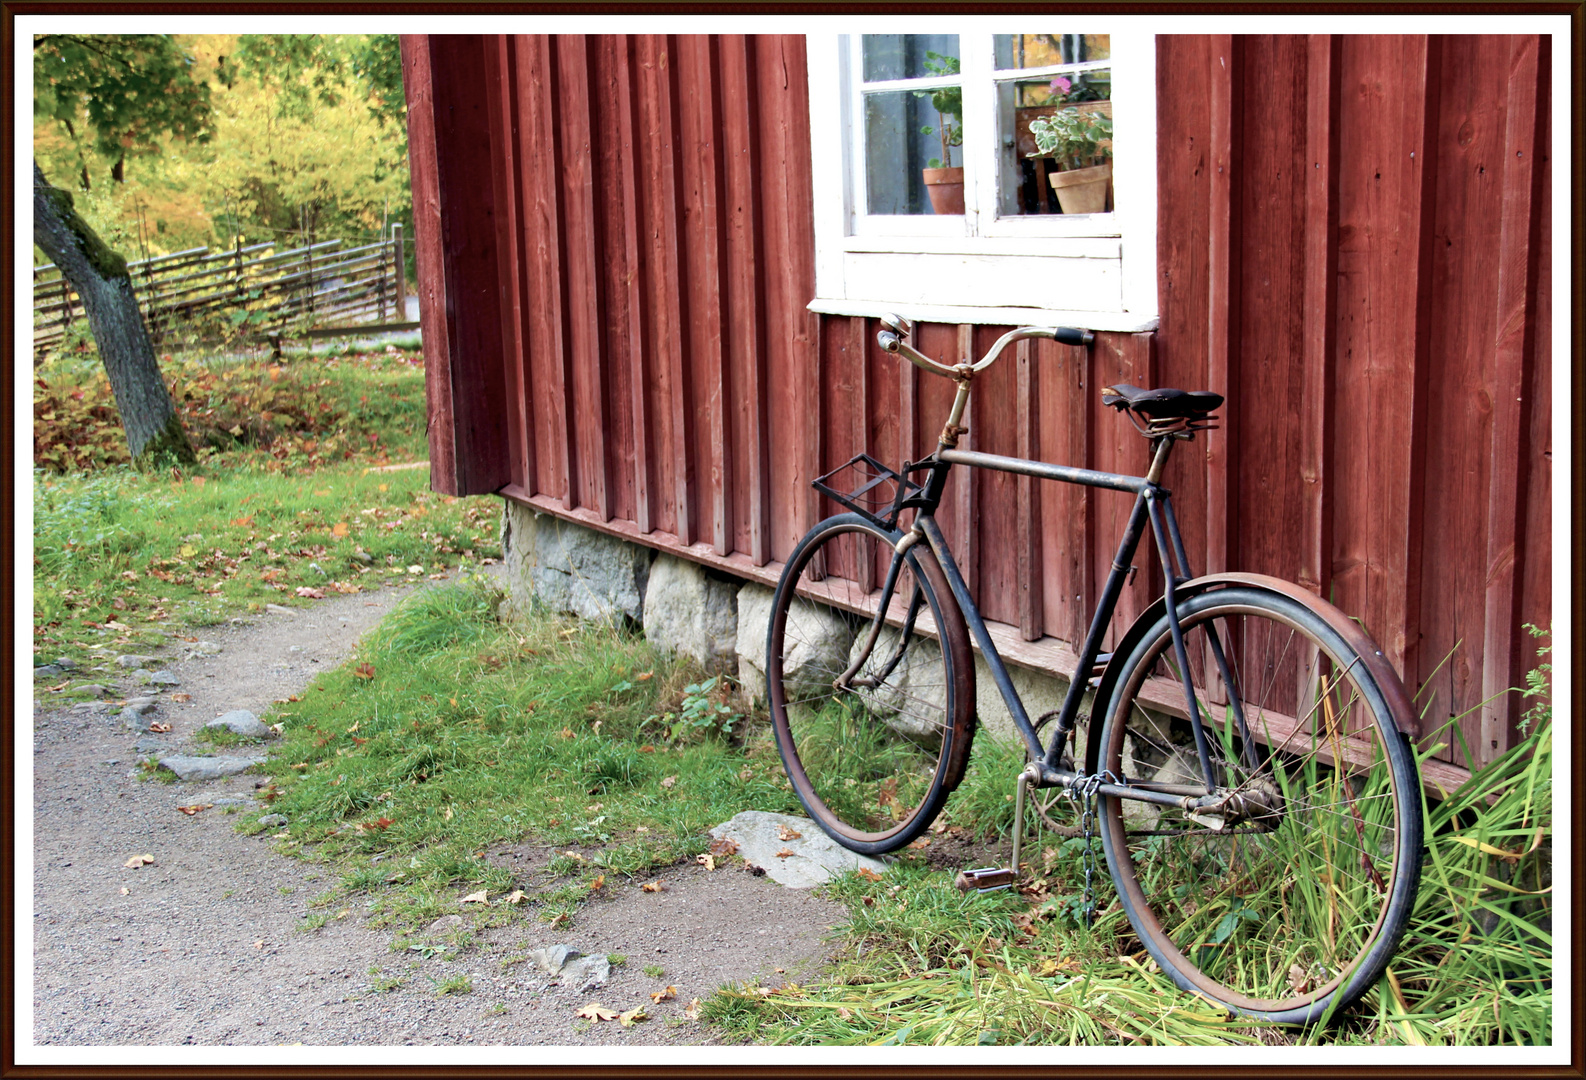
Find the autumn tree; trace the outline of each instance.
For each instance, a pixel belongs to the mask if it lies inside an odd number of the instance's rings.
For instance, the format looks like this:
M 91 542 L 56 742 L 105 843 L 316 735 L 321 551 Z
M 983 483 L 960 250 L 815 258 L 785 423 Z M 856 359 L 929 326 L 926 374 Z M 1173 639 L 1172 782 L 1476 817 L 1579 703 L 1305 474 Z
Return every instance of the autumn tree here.
M 34 38 L 35 111 L 61 120 L 77 141 L 76 124 L 85 121 L 100 154 L 113 157 L 111 182 L 122 181 L 127 156 L 159 152 L 159 138 L 203 139 L 209 124 L 209 87 L 193 78 L 190 61 L 168 36 L 65 35 L 52 33 Z M 82 298 L 91 331 L 112 387 L 133 461 L 144 462 L 168 455 L 186 463 L 196 460 L 156 361 L 152 343 L 136 301 L 125 258 L 112 250 L 76 210 L 71 191 L 50 184 L 35 158 L 33 191 L 34 241 Z M 84 189 L 92 183 L 85 154 L 80 179 Z

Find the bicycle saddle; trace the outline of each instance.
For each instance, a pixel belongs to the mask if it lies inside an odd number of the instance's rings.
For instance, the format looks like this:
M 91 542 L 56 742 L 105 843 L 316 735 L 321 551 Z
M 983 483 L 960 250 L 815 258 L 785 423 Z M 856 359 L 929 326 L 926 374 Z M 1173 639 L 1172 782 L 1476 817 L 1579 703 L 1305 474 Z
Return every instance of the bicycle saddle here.
M 1104 389 L 1102 397 L 1103 404 L 1120 410 L 1129 409 L 1151 420 L 1205 416 L 1224 402 L 1223 396 L 1209 391 L 1186 391 L 1174 388 L 1145 389 L 1126 384 L 1120 384 Z

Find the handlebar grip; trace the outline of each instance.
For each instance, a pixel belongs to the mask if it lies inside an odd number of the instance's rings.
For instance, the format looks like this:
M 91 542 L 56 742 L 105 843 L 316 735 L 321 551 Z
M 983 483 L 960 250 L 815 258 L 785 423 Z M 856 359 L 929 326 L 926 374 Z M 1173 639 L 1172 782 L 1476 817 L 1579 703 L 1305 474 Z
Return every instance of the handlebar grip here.
M 1090 346 L 1094 340 L 1094 334 L 1088 330 L 1066 327 L 1056 327 L 1053 338 L 1060 343 L 1073 346 Z
M 882 331 L 877 333 L 877 342 L 884 350 L 890 353 L 897 353 L 899 350 L 900 339 L 897 334 L 887 331 Z

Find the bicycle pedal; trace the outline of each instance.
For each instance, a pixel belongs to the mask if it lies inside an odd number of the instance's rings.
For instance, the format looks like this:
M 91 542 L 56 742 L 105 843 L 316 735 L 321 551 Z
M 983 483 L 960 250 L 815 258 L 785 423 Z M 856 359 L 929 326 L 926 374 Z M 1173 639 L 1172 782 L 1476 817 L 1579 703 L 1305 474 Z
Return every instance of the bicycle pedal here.
M 980 892 L 987 892 L 1011 887 L 1018 880 L 1018 874 L 1014 869 L 1005 867 L 988 867 L 961 871 L 954 880 L 954 887 L 963 892 L 973 890 Z

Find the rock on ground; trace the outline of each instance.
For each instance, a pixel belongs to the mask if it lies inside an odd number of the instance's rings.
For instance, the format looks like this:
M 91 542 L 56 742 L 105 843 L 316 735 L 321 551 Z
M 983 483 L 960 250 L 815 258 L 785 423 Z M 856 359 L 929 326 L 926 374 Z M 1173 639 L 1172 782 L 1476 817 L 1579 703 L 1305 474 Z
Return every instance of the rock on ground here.
M 230 711 L 207 723 L 204 727 L 212 729 L 225 729 L 241 736 L 253 738 L 268 738 L 275 734 L 273 730 L 250 711 L 238 709 Z
M 710 831 L 717 840 L 728 840 L 738 843 L 737 854 L 752 866 L 763 868 L 771 879 L 791 888 L 806 889 L 822 884 L 832 877 L 864 868 L 880 874 L 889 869 L 886 862 L 848 850 L 839 845 L 808 818 L 760 811 L 744 811 Z
M 265 759 L 261 757 L 207 756 L 173 755 L 159 759 L 157 767 L 172 772 L 183 781 L 210 781 L 238 773 L 259 764 Z

